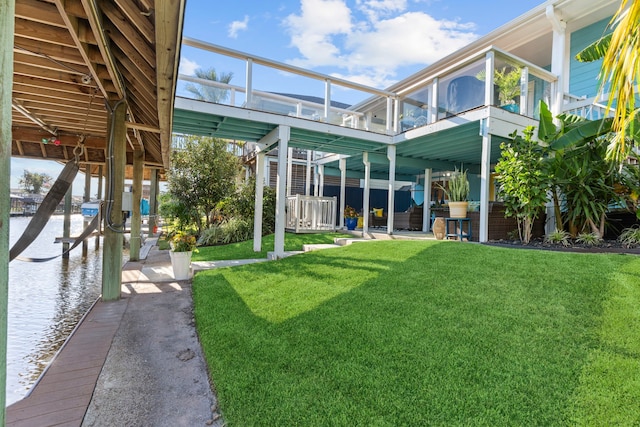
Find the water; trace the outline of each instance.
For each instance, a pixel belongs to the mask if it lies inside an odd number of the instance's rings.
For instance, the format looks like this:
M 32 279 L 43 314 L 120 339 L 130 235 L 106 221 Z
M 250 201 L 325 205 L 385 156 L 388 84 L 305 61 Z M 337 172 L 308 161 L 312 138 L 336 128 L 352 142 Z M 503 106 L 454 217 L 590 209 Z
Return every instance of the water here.
M 64 260 L 60 257 L 44 263 L 33 263 L 14 260 L 9 265 L 8 332 L 7 365 L 7 405 L 23 398 L 81 318 L 100 295 L 102 258 L 101 250 L 95 251 L 95 237 L 88 239 L 89 249 L 86 259 L 82 259 L 82 244 L 72 251 L 68 260 Z M 58 255 L 62 252 L 62 244 L 53 243 L 55 238 L 63 235 L 63 216 L 53 216 L 35 242 L 20 255 L 27 257 L 41 258 Z M 32 218 L 17 217 L 10 220 L 10 246 L 18 239 Z M 73 215 L 71 221 L 71 236 L 78 236 L 83 230 L 83 219 L 81 215 Z

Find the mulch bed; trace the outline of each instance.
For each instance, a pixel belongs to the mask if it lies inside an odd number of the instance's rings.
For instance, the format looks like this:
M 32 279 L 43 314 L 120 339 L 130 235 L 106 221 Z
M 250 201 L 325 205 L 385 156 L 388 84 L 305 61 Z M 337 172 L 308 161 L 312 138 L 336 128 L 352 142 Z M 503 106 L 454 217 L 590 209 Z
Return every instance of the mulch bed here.
M 564 246 L 560 244 L 549 243 L 545 242 L 541 239 L 533 239 L 526 245 L 519 240 L 495 240 L 484 243 L 484 244 L 493 246 L 513 248 L 531 249 L 535 249 L 566 252 L 591 253 L 612 253 L 640 255 L 640 247 L 634 247 L 630 248 L 626 247 L 616 240 L 607 240 L 596 246 L 592 246 L 571 242 L 569 246 Z

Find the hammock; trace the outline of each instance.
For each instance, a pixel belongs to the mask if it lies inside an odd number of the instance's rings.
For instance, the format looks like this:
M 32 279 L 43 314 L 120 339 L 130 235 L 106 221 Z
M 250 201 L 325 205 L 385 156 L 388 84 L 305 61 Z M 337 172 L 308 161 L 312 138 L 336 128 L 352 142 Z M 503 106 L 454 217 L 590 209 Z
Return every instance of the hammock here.
M 46 262 L 69 253 L 79 245 L 83 241 L 92 234 L 92 232 L 98 228 L 100 221 L 100 216 L 96 215 L 93 219 L 87 226 L 83 232 L 75 239 L 73 245 L 68 249 L 61 254 L 54 256 L 46 258 L 34 258 L 17 256 L 15 259 L 26 262 Z
M 62 171 L 29 223 L 22 235 L 10 250 L 10 262 L 14 259 L 28 247 L 38 236 L 41 232 L 58 205 L 67 192 L 76 176 L 79 169 L 77 162 L 71 161 L 66 163 Z

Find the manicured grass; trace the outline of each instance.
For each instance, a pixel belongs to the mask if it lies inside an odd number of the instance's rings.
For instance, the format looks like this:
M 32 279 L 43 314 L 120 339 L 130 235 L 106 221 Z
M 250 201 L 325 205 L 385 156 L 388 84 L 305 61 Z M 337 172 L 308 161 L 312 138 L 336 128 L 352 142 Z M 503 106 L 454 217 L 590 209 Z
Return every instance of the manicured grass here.
M 273 251 L 274 243 L 274 234 L 262 237 L 262 252 L 253 252 L 253 240 L 231 244 L 218 246 L 198 247 L 198 253 L 193 253 L 192 261 L 227 260 L 261 258 L 267 258 L 267 251 Z M 328 244 L 333 243 L 335 238 L 346 237 L 352 237 L 354 236 L 341 233 L 321 233 L 299 234 L 285 233 L 285 251 L 301 251 L 303 244 Z
M 272 262 L 201 272 L 193 279 L 196 322 L 226 425 L 312 426 L 485 425 L 495 426 L 564 425 L 639 425 L 640 417 L 640 258 L 634 256 L 577 254 L 500 248 L 454 242 L 382 241 L 311 253 Z

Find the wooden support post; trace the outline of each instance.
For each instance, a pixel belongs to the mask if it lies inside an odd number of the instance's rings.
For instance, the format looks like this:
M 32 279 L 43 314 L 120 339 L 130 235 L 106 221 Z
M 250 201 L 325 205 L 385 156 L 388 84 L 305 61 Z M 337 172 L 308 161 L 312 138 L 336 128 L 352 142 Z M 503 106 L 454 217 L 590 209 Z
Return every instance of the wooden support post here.
M 103 176 L 104 170 L 103 165 L 99 165 L 98 178 L 98 185 L 97 198 L 98 200 L 102 200 L 103 196 Z M 98 250 L 100 246 L 100 234 L 102 234 L 103 228 L 101 224 L 98 231 L 100 231 L 96 237 L 95 244 L 95 249 Z M 100 215 L 103 215 L 103 212 L 99 212 Z
M 150 188 L 149 225 L 149 234 L 151 235 L 156 233 L 154 231 L 158 223 L 157 217 L 158 205 L 157 199 L 158 197 L 158 169 L 152 169 L 151 172 Z
M 140 204 L 142 196 L 143 164 L 144 166 L 144 151 L 140 149 L 135 149 L 133 156 L 133 183 L 131 229 L 130 246 L 130 261 L 138 261 L 140 257 L 141 239 L 141 233 L 142 229 L 141 224 L 141 219 Z
M 91 180 L 91 167 L 88 163 L 85 166 L 85 180 L 84 189 L 83 202 L 90 202 Z M 86 258 L 88 251 L 88 241 L 85 239 L 82 244 L 82 257 Z M 83 230 L 88 226 L 89 221 L 85 218 L 83 221 Z
M 9 246 L 10 200 L 10 169 L 12 130 L 12 110 L 13 62 L 15 10 L 15 0 L 0 0 L 0 425 L 5 426 L 6 386 L 7 321 L 8 284 Z
M 63 236 L 64 239 L 62 245 L 62 249 L 63 253 L 62 257 L 65 259 L 69 259 L 69 253 L 65 252 L 70 249 L 70 244 L 68 240 L 70 236 L 71 208 L 72 210 L 72 191 L 73 185 L 71 184 L 68 189 L 65 195 L 64 204 Z
M 105 230 L 103 259 L 102 301 L 108 301 L 120 299 L 122 272 L 123 235 L 122 195 L 124 188 L 124 177 L 126 157 L 126 127 L 125 123 L 126 109 L 126 102 L 118 101 L 114 106 L 108 122 L 108 139 L 113 144 L 112 153 L 107 159 L 111 164 L 108 170 L 107 188 L 106 195 Z

